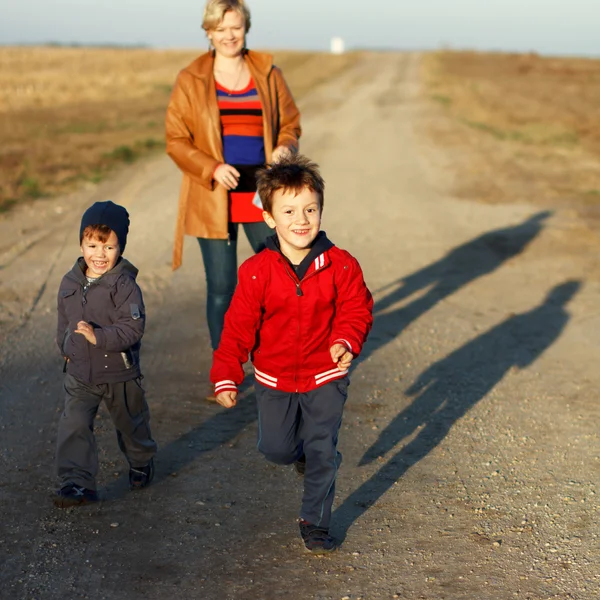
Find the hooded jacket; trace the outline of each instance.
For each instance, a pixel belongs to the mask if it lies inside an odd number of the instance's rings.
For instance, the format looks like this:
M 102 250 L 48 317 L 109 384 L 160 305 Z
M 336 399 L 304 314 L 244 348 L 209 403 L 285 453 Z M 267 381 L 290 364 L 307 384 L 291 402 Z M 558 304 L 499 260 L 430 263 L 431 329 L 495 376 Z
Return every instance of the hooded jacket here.
M 261 384 L 286 392 L 306 392 L 347 374 L 347 370 L 341 370 L 331 361 L 330 348 L 334 343 L 345 344 L 355 357 L 359 355 L 373 322 L 372 311 L 373 301 L 358 263 L 349 253 L 334 246 L 322 231 L 308 255 L 295 270 L 278 248 L 276 235 L 267 239 L 267 248 L 243 263 L 239 270 L 239 281 L 226 317 L 220 344 L 213 356 L 211 380 L 215 385 L 215 392 L 236 391 L 244 378 L 243 364 L 250 356 L 255 369 L 255 377 Z
M 179 73 L 172 91 L 166 114 L 166 151 L 183 173 L 180 195 L 173 254 L 173 270 L 181 266 L 184 235 L 213 239 L 228 239 L 228 190 L 213 180 L 215 168 L 224 162 L 220 115 L 213 72 L 214 52 L 210 51 L 200 56 Z M 246 50 L 245 59 L 256 87 L 262 106 L 265 153 L 267 163 L 271 162 L 273 149 L 281 145 L 297 152 L 299 138 L 301 133 L 299 112 L 280 70 L 274 65 L 272 55 Z
M 138 270 L 126 259 L 120 258 L 115 267 L 90 284 L 85 276 L 86 264 L 81 256 L 71 270 L 62 279 L 58 294 L 58 320 L 56 341 L 63 356 L 67 359 L 66 371 L 78 379 L 91 384 L 115 383 L 126 381 L 140 377 L 139 352 L 145 325 L 145 310 L 141 291 L 136 282 Z M 86 321 L 93 326 L 97 342 L 94 347 L 84 336 L 75 332 L 78 321 Z

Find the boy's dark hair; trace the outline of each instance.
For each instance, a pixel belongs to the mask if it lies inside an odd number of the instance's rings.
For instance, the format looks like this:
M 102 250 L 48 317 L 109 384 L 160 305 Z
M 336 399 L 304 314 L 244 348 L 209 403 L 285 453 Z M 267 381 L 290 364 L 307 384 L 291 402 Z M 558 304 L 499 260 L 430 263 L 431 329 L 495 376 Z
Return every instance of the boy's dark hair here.
M 257 170 L 257 190 L 263 205 L 263 209 L 270 214 L 272 213 L 272 197 L 277 190 L 292 191 L 297 194 L 307 188 L 317 194 L 320 211 L 324 205 L 324 181 L 319 171 L 318 165 L 303 155 L 297 154 L 290 154 L 267 167 Z
M 89 238 L 97 240 L 104 244 L 108 240 L 113 230 L 109 227 L 105 225 L 87 225 L 82 233 L 82 239 Z

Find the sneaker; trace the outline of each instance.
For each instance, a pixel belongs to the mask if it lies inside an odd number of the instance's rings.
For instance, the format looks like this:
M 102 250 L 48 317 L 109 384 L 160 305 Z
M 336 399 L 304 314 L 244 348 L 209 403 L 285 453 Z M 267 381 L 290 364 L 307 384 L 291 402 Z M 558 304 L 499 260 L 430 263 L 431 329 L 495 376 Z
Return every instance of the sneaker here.
M 142 489 L 146 487 L 152 482 L 154 475 L 154 463 L 152 458 L 147 465 L 143 467 L 130 467 L 129 476 L 129 481 L 130 489 L 133 490 Z
M 66 508 L 99 501 L 97 491 L 78 486 L 71 482 L 69 482 L 58 490 L 54 499 L 54 506 L 61 508 Z
M 328 529 L 313 525 L 303 520 L 300 520 L 299 525 L 300 533 L 305 545 L 306 549 L 314 554 L 323 554 L 335 551 L 337 548 L 337 544 L 334 538 L 329 535 Z
M 304 454 L 298 459 L 298 460 L 294 462 L 294 467 L 297 473 L 300 477 L 304 477 L 306 468 L 306 458 Z

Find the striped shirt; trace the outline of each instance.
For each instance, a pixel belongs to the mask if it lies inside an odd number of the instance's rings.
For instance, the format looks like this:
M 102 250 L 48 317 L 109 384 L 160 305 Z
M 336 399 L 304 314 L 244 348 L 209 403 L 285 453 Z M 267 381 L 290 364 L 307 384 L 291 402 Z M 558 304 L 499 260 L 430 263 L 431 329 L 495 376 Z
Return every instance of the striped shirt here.
M 224 155 L 225 162 L 235 167 L 241 173 L 237 188 L 229 192 L 229 220 L 236 223 L 262 221 L 262 209 L 253 204 L 256 192 L 256 170 L 265 164 L 266 159 L 264 145 L 263 117 L 262 106 L 254 83 L 252 78 L 243 90 L 231 91 L 216 83 L 218 107 L 219 105 Z

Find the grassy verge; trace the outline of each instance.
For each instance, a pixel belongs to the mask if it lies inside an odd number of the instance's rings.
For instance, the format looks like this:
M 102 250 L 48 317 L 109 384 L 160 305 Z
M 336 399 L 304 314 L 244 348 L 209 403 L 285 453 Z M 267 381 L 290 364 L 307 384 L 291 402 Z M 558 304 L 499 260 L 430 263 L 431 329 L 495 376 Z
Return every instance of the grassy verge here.
M 423 78 L 427 95 L 439 106 L 448 119 L 446 125 L 434 124 L 430 130 L 437 142 L 452 147 L 459 159 L 461 147 L 469 157 L 458 166 L 459 194 L 474 199 L 494 201 L 523 201 L 562 206 L 570 206 L 585 212 L 600 199 L 600 130 L 597 126 L 600 115 L 600 60 L 544 57 L 533 54 L 528 55 L 443 51 L 424 56 Z

